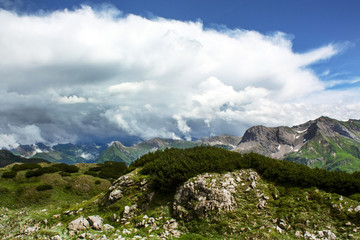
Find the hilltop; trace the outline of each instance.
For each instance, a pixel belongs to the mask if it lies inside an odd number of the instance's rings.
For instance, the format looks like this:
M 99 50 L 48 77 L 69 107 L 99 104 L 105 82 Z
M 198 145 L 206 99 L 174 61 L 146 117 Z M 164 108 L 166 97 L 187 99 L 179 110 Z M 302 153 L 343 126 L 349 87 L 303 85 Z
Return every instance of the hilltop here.
M 57 202 L 57 207 L 24 203 L 16 208 L 11 208 L 2 201 L 2 214 L 0 220 L 4 230 L 0 235 L 4 240 L 19 237 L 23 239 L 39 238 L 56 240 L 61 239 L 160 239 L 164 238 L 195 239 L 299 239 L 344 239 L 360 237 L 360 185 L 358 173 L 351 174 L 310 168 L 294 163 L 268 158 L 254 153 L 242 154 L 219 148 L 207 147 L 197 147 L 188 149 L 169 149 L 147 154 L 137 160 L 116 180 L 111 185 L 107 180 L 96 177 L 81 186 L 96 186 L 95 181 L 100 181 L 105 188 L 85 197 L 64 199 Z M 34 195 L 48 194 L 54 202 L 62 195 L 53 194 L 66 186 L 58 183 L 65 181 L 76 185 L 75 177 L 84 177 L 86 172 L 101 165 L 81 164 L 77 172 L 66 176 L 56 173 L 50 173 L 27 180 L 23 177 L 30 170 L 25 170 L 13 180 L 2 179 L 2 185 L 16 182 L 37 185 L 45 178 L 52 179 L 53 188 L 39 191 Z M 9 165 L 4 171 L 10 171 Z M 7 191 L 13 192 L 9 186 Z

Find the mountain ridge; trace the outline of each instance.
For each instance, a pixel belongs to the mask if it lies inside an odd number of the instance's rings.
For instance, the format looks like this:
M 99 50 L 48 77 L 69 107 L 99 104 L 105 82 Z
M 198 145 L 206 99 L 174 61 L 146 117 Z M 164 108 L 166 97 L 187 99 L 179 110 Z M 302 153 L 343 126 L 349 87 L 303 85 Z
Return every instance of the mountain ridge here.
M 340 121 L 327 117 L 321 117 L 302 124 L 291 127 L 282 126 L 278 127 L 255 126 L 248 129 L 245 133 L 241 141 L 234 150 L 238 152 L 254 152 L 271 157 L 300 163 L 314 167 L 319 167 L 334 170 L 342 170 L 352 172 L 360 169 L 360 120 L 351 119 L 347 121 Z
M 32 157 L 45 159 L 52 162 L 62 162 L 70 164 L 82 162 L 93 162 L 102 163 L 108 161 L 120 161 L 124 162 L 128 165 L 143 155 L 149 152 L 153 152 L 159 149 L 163 150 L 167 148 L 188 148 L 202 145 L 215 146 L 239 152 L 254 152 L 271 157 L 299 163 L 312 167 L 317 167 L 332 170 L 338 170 L 352 172 L 360 170 L 360 120 L 350 119 L 347 121 L 341 121 L 323 116 L 316 119 L 308 121 L 304 123 L 290 127 L 286 126 L 268 127 L 262 125 L 250 127 L 244 134 L 242 138 L 225 134 L 218 136 L 201 138 L 193 141 L 188 141 L 176 139 L 169 139 L 157 138 L 146 140 L 130 146 L 125 146 L 120 141 L 115 141 L 108 145 L 102 145 L 90 144 L 86 145 L 64 144 L 60 144 L 50 147 L 43 144 L 39 144 L 28 146 L 22 145 L 11 151 L 16 154 L 27 157 Z

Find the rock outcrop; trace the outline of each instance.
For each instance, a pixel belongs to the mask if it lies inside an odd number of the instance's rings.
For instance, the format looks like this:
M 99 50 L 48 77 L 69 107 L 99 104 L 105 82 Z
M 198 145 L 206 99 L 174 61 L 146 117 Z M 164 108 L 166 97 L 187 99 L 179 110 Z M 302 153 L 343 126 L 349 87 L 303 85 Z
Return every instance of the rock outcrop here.
M 187 220 L 191 220 L 196 216 L 202 218 L 208 217 L 210 214 L 223 211 L 232 211 L 237 205 L 236 201 L 233 195 L 236 192 L 240 191 L 245 192 L 250 190 L 256 188 L 256 183 L 260 178 L 258 174 L 250 170 L 239 170 L 239 171 L 223 174 L 211 174 L 207 173 L 202 175 L 199 175 L 189 180 L 179 187 L 174 197 L 173 210 L 174 214 L 181 219 Z M 262 200 L 261 207 L 265 208 L 266 204 L 266 200 Z

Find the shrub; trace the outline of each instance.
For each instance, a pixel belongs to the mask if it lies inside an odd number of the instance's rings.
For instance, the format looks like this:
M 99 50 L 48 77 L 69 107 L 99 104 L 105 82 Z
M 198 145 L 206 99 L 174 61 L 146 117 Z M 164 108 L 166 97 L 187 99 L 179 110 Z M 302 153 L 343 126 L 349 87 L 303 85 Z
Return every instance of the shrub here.
M 77 166 L 73 165 L 68 165 L 64 163 L 59 163 L 61 164 L 57 164 L 52 167 L 59 169 L 57 170 L 60 171 L 70 173 L 75 173 L 79 171 L 79 168 Z
M 169 192 L 174 190 L 178 186 L 190 178 L 202 173 L 209 172 L 216 172 L 221 173 L 227 171 L 233 171 L 239 169 L 251 168 L 257 171 L 264 178 L 286 187 L 316 187 L 329 192 L 333 192 L 347 196 L 360 192 L 360 173 L 356 172 L 352 174 L 330 171 L 322 169 L 312 169 L 306 166 L 291 162 L 273 159 L 254 153 L 242 154 L 215 147 L 205 147 L 203 146 L 190 149 L 168 149 L 145 155 L 140 158 L 130 165 L 130 169 L 138 167 L 142 167 L 141 174 L 150 175 L 153 188 L 157 188 L 164 192 Z
M 127 165 L 123 162 L 111 162 L 107 161 L 99 166 L 101 169 L 98 175 L 98 177 L 105 179 L 111 180 L 116 179 L 121 176 L 127 172 Z
M 42 168 L 41 167 L 39 164 L 35 163 L 24 163 L 22 164 L 18 164 L 13 166 L 12 169 L 14 171 L 30 170 L 38 168 Z
M 51 173 L 58 172 L 59 170 L 59 169 L 53 166 L 48 167 L 40 168 L 36 170 L 31 170 L 26 173 L 25 176 L 28 178 L 36 176 L 40 176 L 47 173 Z
M 59 174 L 63 177 L 71 176 L 71 174 L 67 172 L 60 172 Z
M 98 176 L 98 173 L 90 171 L 85 171 L 84 174 L 89 175 L 96 177 Z
M 97 166 L 99 167 L 95 167 L 89 168 L 89 171 L 96 172 L 101 171 L 101 167 Z
M 4 172 L 2 176 L 2 178 L 8 178 L 6 179 L 15 178 L 17 174 L 17 172 L 16 171 L 7 171 L 9 172 Z
M 96 180 L 95 183 L 97 185 L 101 184 L 101 181 L 100 180 Z
M 44 191 L 53 189 L 53 187 L 52 186 L 48 184 L 43 184 L 45 185 L 40 185 L 36 187 L 36 190 L 39 191 Z

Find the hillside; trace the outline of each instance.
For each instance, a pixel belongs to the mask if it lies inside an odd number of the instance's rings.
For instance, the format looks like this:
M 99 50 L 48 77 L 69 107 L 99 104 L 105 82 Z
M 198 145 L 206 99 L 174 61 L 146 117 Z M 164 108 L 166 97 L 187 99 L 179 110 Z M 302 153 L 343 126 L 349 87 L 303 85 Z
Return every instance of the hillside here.
M 30 145 L 21 145 L 16 148 L 11 150 L 14 154 L 22 156 L 28 158 L 37 158 L 44 159 L 51 162 L 71 164 L 80 163 L 84 162 L 89 163 L 95 162 L 95 161 L 99 156 L 107 147 L 106 145 L 90 144 L 70 144 L 72 143 L 64 144 L 58 144 L 51 147 L 41 143 Z
M 22 182 L 34 187 L 43 184 L 40 182 L 51 178 L 52 189 L 32 192 L 32 197 L 43 194 L 51 197 L 51 201 L 58 201 L 62 195 L 54 194 L 59 191 L 66 193 L 67 203 L 64 199 L 56 203 L 58 207 L 32 204 L 25 201 L 16 208 L 10 208 L 12 203 L 0 201 L 3 207 L 0 223 L 3 227 L 0 237 L 4 239 L 72 239 L 169 239 L 174 238 L 187 239 L 360 239 L 360 181 L 358 175 L 314 169 L 294 163 L 272 159 L 256 154 L 241 154 L 218 148 L 206 147 L 198 147 L 189 149 L 172 149 L 146 154 L 130 166 L 129 173 L 120 177 L 110 185 L 106 180 L 98 178 L 89 178 L 86 183 L 78 185 L 83 189 L 85 186 L 96 187 L 95 180 L 107 187 L 96 196 L 90 194 L 84 202 L 84 196 L 76 196 L 75 192 L 65 190 L 67 185 L 77 186 L 77 178 L 83 178 L 85 172 L 97 166 L 93 164 L 81 164 L 77 173 L 71 173 L 68 179 L 57 175 L 45 175 L 28 180 L 24 176 L 25 172 L 16 176 L 15 182 L 1 178 L 2 187 L 5 183 L 9 192 L 14 191 L 13 187 Z M 0 172 L 9 171 L 11 166 Z
M 43 159 L 35 158 L 29 159 L 14 155 L 13 153 L 7 150 L 0 150 L 0 167 L 2 167 L 6 166 L 10 164 L 17 163 L 34 163 L 47 162 L 47 161 Z
M 291 127 L 279 127 L 271 128 L 263 126 L 256 126 L 251 128 L 246 131 L 241 141 L 234 150 L 238 152 L 256 152 L 268 156 L 304 164 L 311 167 L 317 167 L 332 170 L 339 170 L 353 172 L 360 169 L 360 120 L 340 121 L 326 117 L 321 117 L 315 120 L 310 121 L 300 125 Z

